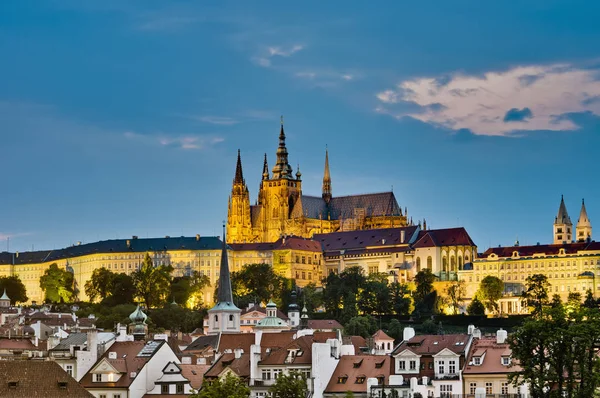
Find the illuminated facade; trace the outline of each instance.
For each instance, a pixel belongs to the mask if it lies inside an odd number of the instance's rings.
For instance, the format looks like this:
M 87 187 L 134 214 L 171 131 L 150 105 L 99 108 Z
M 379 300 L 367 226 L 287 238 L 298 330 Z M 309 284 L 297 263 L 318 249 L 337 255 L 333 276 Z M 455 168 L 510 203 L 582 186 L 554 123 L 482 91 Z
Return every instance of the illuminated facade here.
M 282 122 L 278 145 L 276 163 L 270 173 L 265 153 L 262 177 L 256 205 L 251 205 L 248 187 L 243 176 L 241 157 L 238 151 L 236 170 L 231 193 L 228 204 L 227 233 L 228 243 L 247 243 L 274 242 L 283 236 L 293 235 L 308 238 L 317 233 L 408 226 L 406 208 L 403 214 L 392 192 L 334 197 L 332 193 L 328 156 L 326 151 L 324 174 L 321 197 L 303 195 L 300 169 L 294 174 L 288 160 L 284 129 Z
M 546 275 L 551 285 L 549 295 L 558 294 L 564 302 L 572 291 L 579 293 L 584 297 L 588 289 L 596 296 L 600 288 L 600 242 L 591 241 L 592 226 L 583 203 L 576 231 L 578 242 L 570 241 L 572 234 L 572 225 L 562 198 L 554 224 L 554 243 L 545 245 L 521 246 L 517 242 L 514 246 L 490 248 L 473 261 L 472 266 L 458 272 L 459 278 L 466 282 L 467 297 L 472 298 L 478 289 L 481 280 L 488 275 L 496 276 L 504 282 L 504 296 L 500 301 L 500 312 L 505 313 L 523 313 L 528 311 L 522 307 L 520 295 L 525 288 L 527 276 L 538 274 Z

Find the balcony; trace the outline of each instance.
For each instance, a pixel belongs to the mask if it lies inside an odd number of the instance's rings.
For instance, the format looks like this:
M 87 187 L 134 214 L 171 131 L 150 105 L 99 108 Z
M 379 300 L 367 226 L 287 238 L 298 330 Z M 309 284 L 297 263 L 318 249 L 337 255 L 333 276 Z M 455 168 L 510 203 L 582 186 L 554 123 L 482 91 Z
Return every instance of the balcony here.
M 434 380 L 442 381 L 447 380 L 460 380 L 460 378 L 459 374 L 436 374 L 433 379 Z
M 269 387 L 271 386 L 275 383 L 275 379 L 251 379 L 250 382 L 250 386 L 253 387 Z

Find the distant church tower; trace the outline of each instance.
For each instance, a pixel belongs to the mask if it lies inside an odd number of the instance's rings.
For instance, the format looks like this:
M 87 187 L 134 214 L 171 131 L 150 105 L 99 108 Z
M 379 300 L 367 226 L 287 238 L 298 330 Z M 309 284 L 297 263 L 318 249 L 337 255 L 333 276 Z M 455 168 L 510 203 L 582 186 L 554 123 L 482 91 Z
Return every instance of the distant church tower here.
M 331 179 L 329 167 L 328 154 L 328 150 L 326 149 L 325 163 L 324 170 L 324 174 L 322 188 L 322 197 L 327 205 L 330 203 L 332 196 Z
M 576 233 L 577 241 L 582 242 L 587 240 L 591 240 L 592 234 L 592 226 L 587 214 L 584 201 L 582 198 L 582 204 L 579 217 L 576 228 Z
M 554 244 L 560 244 L 564 242 L 568 243 L 572 243 L 572 223 L 567 211 L 564 201 L 564 198 L 561 194 L 561 200 L 557 216 L 556 216 L 554 224 Z
M 227 332 L 231 333 L 240 332 L 240 322 L 241 310 L 234 305 L 233 301 L 231 283 L 228 262 L 227 248 L 225 230 L 224 225 L 221 260 L 218 287 L 218 295 L 216 305 L 208 311 L 208 334 L 215 334 Z
M 249 192 L 243 174 L 240 151 L 238 149 L 238 153 L 235 176 L 233 181 L 232 192 L 229 198 L 228 209 L 228 218 L 226 236 L 238 237 L 237 242 L 243 242 L 250 238 L 252 231 L 250 201 Z M 266 164 L 266 156 L 265 161 Z

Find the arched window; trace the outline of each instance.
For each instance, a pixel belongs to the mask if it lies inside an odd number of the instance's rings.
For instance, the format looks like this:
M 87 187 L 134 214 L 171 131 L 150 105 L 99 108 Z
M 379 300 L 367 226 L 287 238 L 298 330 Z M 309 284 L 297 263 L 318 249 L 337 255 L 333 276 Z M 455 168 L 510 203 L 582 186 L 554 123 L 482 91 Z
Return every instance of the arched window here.
M 458 265 L 459 269 L 462 269 L 463 265 L 463 260 L 462 255 L 459 255 L 458 258 Z
M 451 256 L 450 261 L 450 271 L 452 272 L 456 271 L 456 258 L 455 256 Z
M 427 268 L 430 270 L 432 270 L 432 258 L 433 257 L 429 256 L 427 258 Z
M 214 322 L 217 323 L 218 321 L 218 315 L 215 315 L 214 318 Z
M 275 206 L 273 209 L 273 213 L 272 217 L 275 218 L 279 217 L 278 216 L 278 211 L 276 210 L 278 210 Z
M 421 261 L 420 257 L 417 257 L 416 262 L 416 272 L 420 272 L 421 268 Z
M 442 271 L 445 272 L 447 271 L 447 258 L 444 256 L 442 259 Z
M 232 322 L 234 321 L 234 317 L 231 313 L 229 316 L 229 321 Z

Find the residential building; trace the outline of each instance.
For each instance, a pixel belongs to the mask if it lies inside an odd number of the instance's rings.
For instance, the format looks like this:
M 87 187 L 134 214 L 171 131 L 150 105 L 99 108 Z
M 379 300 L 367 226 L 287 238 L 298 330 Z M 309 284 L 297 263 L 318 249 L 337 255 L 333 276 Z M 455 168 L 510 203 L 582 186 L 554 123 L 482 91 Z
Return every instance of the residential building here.
M 284 128 L 282 121 L 279 136 L 279 145 L 277 149 L 275 166 L 269 171 L 266 153 L 264 158 L 262 176 L 256 204 L 251 206 L 249 191 L 243 175 L 241 156 L 239 150 L 231 194 L 228 201 L 227 235 L 230 243 L 245 243 L 274 242 L 283 236 L 293 235 L 309 238 L 314 234 L 348 230 L 371 229 L 408 225 L 406 211 L 403 213 L 392 192 L 338 197 L 333 196 L 331 177 L 330 173 L 328 151 L 326 151 L 322 191 L 320 196 L 305 195 L 302 190 L 302 175 L 299 169 L 294 173 L 289 163 Z
M 183 396 L 186 395 L 191 395 L 193 391 L 193 387 L 191 385 L 190 380 L 183 375 L 183 370 L 181 365 L 175 362 L 169 362 L 162 370 L 162 375 L 154 381 L 155 387 L 147 393 L 144 397 L 152 397 L 158 395 L 164 396 L 177 395 Z
M 414 392 L 419 392 L 425 397 L 432 395 L 436 397 L 450 397 L 454 395 L 463 393 L 463 387 L 461 373 L 472 342 L 472 336 L 468 334 L 426 335 L 416 335 L 413 328 L 405 328 L 402 342 L 395 348 L 391 355 L 394 359 L 393 374 L 402 376 L 406 379 L 416 378 L 411 387 Z
M 527 396 L 528 392 L 527 384 L 516 387 L 509 381 L 508 376 L 511 372 L 517 372 L 521 370 L 520 366 L 515 361 L 511 356 L 511 350 L 506 340 L 507 334 L 506 330 L 499 329 L 494 337 L 474 338 L 463 372 L 463 390 L 467 397 L 474 397 L 478 389 L 484 389 L 486 396 L 516 396 L 519 394 L 523 397 Z
M 383 330 L 379 329 L 372 337 L 374 346 L 373 350 L 373 354 L 378 355 L 386 355 L 390 354 L 393 350 L 395 346 L 394 345 L 394 339 L 385 333 Z

